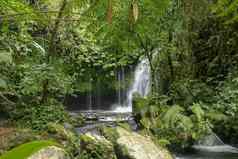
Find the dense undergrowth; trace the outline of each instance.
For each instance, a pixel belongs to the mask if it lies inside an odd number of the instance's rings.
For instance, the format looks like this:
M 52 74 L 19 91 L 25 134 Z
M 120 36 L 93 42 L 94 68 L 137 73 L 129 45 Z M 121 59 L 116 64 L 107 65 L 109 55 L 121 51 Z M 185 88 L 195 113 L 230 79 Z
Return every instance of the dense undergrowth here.
M 139 58 L 143 56 L 149 60 L 151 76 L 151 93 L 146 99 L 135 95 L 133 107 L 135 118 L 140 127 L 141 133 L 152 136 L 158 144 L 182 148 L 187 148 L 212 130 L 228 142 L 238 143 L 238 77 L 237 73 L 238 63 L 238 27 L 237 1 L 223 0 L 212 1 L 206 0 L 193 1 L 189 0 L 163 0 L 159 1 L 151 0 L 111 1 L 65 0 L 54 2 L 49 1 L 3 0 L 0 3 L 0 112 L 12 127 L 29 129 L 40 136 L 39 138 L 53 138 L 62 142 L 72 158 L 78 156 L 79 140 L 77 135 L 71 129 L 69 133 L 64 133 L 63 126 L 66 122 L 73 125 L 83 124 L 83 119 L 71 119 L 63 106 L 68 95 L 72 96 L 91 93 L 95 90 L 101 90 L 101 94 L 108 95 L 120 88 L 126 89 L 132 80 L 128 79 L 118 86 L 116 73 L 123 68 L 127 69 L 138 62 Z M 103 156 L 105 153 L 99 145 L 94 146 L 100 150 L 95 152 Z M 92 157 L 88 149 L 84 158 Z M 90 141 L 87 141 L 91 150 Z

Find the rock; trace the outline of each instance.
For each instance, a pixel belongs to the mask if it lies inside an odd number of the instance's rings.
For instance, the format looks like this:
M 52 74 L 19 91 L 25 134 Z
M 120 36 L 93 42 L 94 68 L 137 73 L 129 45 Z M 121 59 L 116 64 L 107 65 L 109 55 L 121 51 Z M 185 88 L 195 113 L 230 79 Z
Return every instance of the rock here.
M 117 130 L 119 137 L 117 140 L 118 144 L 120 144 L 126 147 L 128 151 L 129 154 L 136 159 L 173 159 L 173 158 L 169 152 L 165 149 L 154 144 L 152 140 L 139 134 L 134 132 L 130 132 L 120 127 L 118 127 Z
M 55 146 L 50 146 L 43 148 L 26 159 L 69 159 L 69 158 L 66 152 L 62 149 Z
M 80 157 L 86 159 L 92 159 L 96 157 L 96 158 L 105 159 L 116 159 L 116 155 L 113 148 L 113 144 L 105 138 L 96 134 L 86 133 L 85 135 L 81 135 L 80 138 L 81 143 L 80 144 L 81 148 Z
M 62 125 L 54 123 L 48 123 L 47 127 L 48 129 L 48 133 L 49 133 L 55 136 L 55 138 L 57 138 L 59 140 L 71 140 L 73 137 L 73 133 L 67 129 Z
M 39 140 L 40 138 L 40 136 L 39 136 L 32 131 L 33 130 L 24 129 L 6 128 L 0 128 L 0 155 L 1 155 L 5 152 L 11 149 L 20 145 L 28 142 L 34 140 Z
M 73 130 L 73 128 L 74 128 L 72 124 L 66 122 L 63 124 L 65 129 L 69 130 Z

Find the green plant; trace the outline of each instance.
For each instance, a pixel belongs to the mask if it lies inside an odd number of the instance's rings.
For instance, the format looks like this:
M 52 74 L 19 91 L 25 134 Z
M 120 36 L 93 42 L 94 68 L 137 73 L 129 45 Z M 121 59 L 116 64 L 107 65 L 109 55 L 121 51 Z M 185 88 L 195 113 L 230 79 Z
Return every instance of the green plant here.
M 29 127 L 35 130 L 47 130 L 47 124 L 52 122 L 55 123 L 62 123 L 67 120 L 68 116 L 65 110 L 64 111 L 64 106 L 63 106 L 59 104 L 57 105 L 54 104 L 50 105 L 37 105 L 29 107 L 29 106 L 24 107 L 20 107 L 15 114 L 15 115 L 12 116 L 13 120 L 16 120 L 17 124 L 21 127 Z
M 98 140 L 91 136 L 85 135 L 81 135 L 80 138 L 81 151 L 80 154 L 79 159 L 93 159 L 91 158 L 98 159 L 108 159 L 108 158 L 112 159 L 116 159 L 116 156 L 114 151 L 113 146 L 111 143 L 106 140 Z
M 226 140 L 228 141 L 235 142 L 237 141 L 237 135 L 238 129 L 237 125 L 238 121 L 237 115 L 238 116 L 238 87 L 238 82 L 237 73 L 236 72 L 229 74 L 229 75 L 225 81 L 220 83 L 218 87 L 219 93 L 215 96 L 216 102 L 209 106 L 210 110 L 209 118 L 211 119 L 214 124 L 214 128 L 217 133 Z
M 187 108 L 187 106 L 183 107 L 178 105 L 174 105 L 170 106 L 167 103 L 169 98 L 162 97 L 158 97 L 160 102 L 154 103 L 154 98 L 143 99 L 137 100 L 138 101 L 133 103 L 138 104 L 143 104 L 140 107 L 141 112 L 138 112 L 134 115 L 138 116 L 137 121 L 141 127 L 141 131 L 158 139 L 157 142 L 163 145 L 176 145 L 179 147 L 188 147 L 194 142 L 198 140 L 202 137 L 207 134 L 210 129 L 211 125 L 206 117 L 206 114 L 202 108 L 202 105 L 198 103 L 195 103 Z M 143 103 L 148 103 L 144 106 Z

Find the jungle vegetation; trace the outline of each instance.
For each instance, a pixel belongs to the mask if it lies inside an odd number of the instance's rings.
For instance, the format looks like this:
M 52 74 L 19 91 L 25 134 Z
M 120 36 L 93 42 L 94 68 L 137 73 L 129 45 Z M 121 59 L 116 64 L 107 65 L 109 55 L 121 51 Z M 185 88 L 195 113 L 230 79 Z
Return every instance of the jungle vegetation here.
M 79 92 L 83 93 L 92 91 L 95 86 L 89 84 L 100 82 L 102 89 L 116 89 L 116 73 L 121 67 L 126 68 L 136 65 L 142 57 L 148 58 L 151 72 L 151 93 L 146 99 L 135 95 L 134 102 L 135 118 L 140 127 L 141 132 L 151 135 L 161 144 L 169 146 L 188 147 L 194 142 L 211 131 L 215 132 L 227 142 L 237 142 L 238 134 L 238 29 L 238 0 L 124 0 L 120 1 L 112 0 L 0 0 L 0 108 L 1 116 L 10 121 L 16 127 L 29 128 L 35 131 L 47 131 L 49 122 L 53 122 L 61 124 L 69 120 L 69 116 L 64 106 L 65 97 Z

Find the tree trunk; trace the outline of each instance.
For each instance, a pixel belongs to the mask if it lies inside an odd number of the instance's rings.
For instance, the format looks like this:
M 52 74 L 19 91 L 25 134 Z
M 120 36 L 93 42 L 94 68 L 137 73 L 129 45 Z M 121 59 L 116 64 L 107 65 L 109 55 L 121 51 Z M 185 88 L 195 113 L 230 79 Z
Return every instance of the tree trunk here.
M 55 41 L 57 34 L 60 23 L 63 16 L 63 13 L 65 9 L 67 4 L 67 0 L 63 0 L 57 17 L 55 23 L 51 32 L 49 47 L 48 52 L 46 59 L 48 64 L 49 64 L 51 59 L 49 59 L 55 55 Z M 43 81 L 42 86 L 42 92 L 41 103 L 46 103 L 48 100 L 49 91 L 48 90 L 49 84 L 49 80 L 47 79 Z

